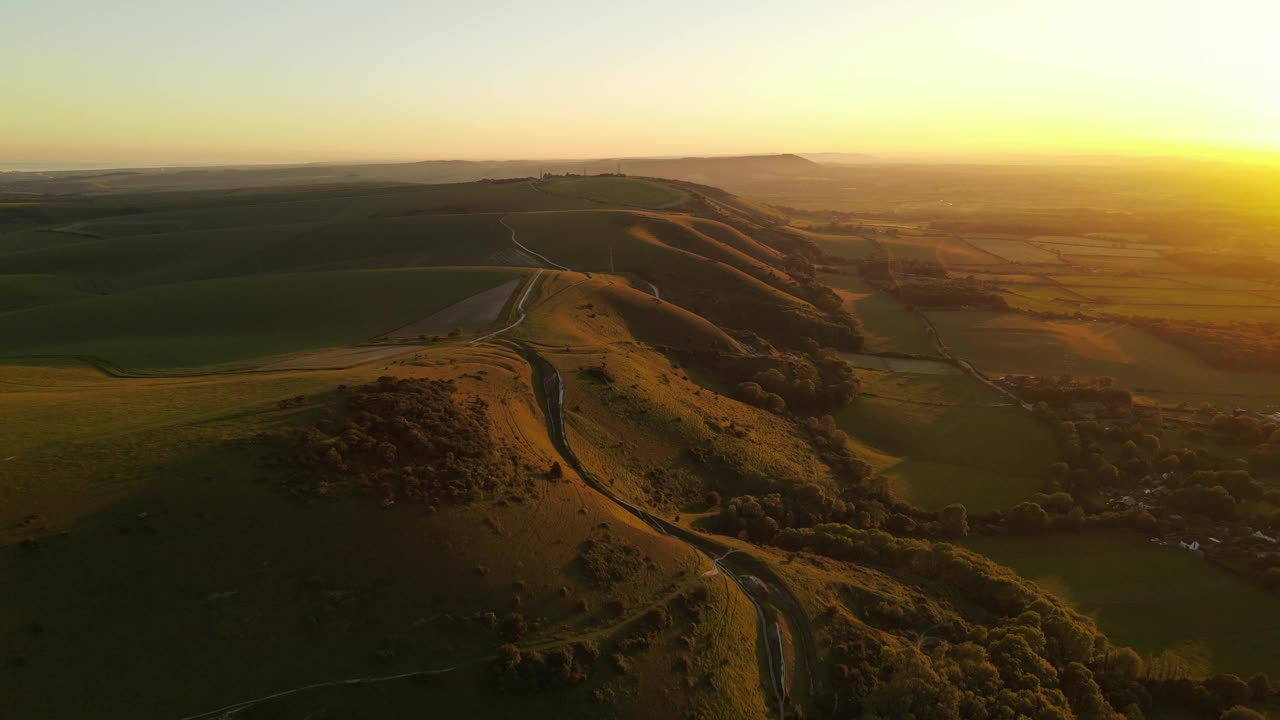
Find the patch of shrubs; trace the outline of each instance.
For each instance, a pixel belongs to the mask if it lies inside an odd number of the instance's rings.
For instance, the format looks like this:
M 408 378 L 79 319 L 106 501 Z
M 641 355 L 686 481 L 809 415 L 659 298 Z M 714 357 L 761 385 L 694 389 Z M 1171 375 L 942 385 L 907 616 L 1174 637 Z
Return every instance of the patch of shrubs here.
M 833 495 L 817 484 L 804 484 L 790 490 L 787 494 L 773 493 L 759 497 L 748 495 L 735 497 L 723 502 L 719 513 L 711 521 L 712 527 L 718 532 L 757 542 L 768 543 L 784 528 L 807 527 L 823 523 L 850 521 L 853 510 L 852 505 Z
M 452 381 L 383 377 L 371 384 L 348 389 L 340 410 L 313 426 L 292 429 L 269 438 L 286 470 L 285 483 L 290 492 L 303 496 L 332 496 L 347 490 L 389 501 L 444 502 L 466 503 L 496 490 L 501 474 L 497 450 L 488 431 L 486 404 L 481 400 L 459 401 Z
M 587 577 L 600 583 L 616 583 L 630 578 L 644 567 L 644 560 L 639 548 L 615 536 L 607 530 L 598 529 L 581 545 L 578 555 L 580 568 Z
M 565 645 L 545 651 L 522 649 L 512 643 L 498 647 L 497 657 L 491 667 L 492 676 L 502 689 L 511 692 L 526 692 L 568 687 L 580 684 L 588 679 L 593 667 L 600 656 L 600 650 L 596 643 L 588 640 Z
M 829 350 L 819 349 L 817 342 L 809 338 L 803 338 L 803 346 L 811 350 L 807 358 L 787 358 L 774 361 L 771 367 L 759 370 L 738 385 L 735 395 L 738 399 L 778 414 L 785 412 L 788 408 L 798 411 L 816 411 L 831 410 L 846 406 L 856 398 L 859 390 L 859 383 L 852 367 Z
M 902 301 L 911 305 L 926 307 L 959 307 L 1004 310 L 1008 308 L 1006 300 L 992 288 L 983 283 L 965 279 L 926 279 L 914 278 L 910 281 L 896 284 L 891 287 L 891 291 Z

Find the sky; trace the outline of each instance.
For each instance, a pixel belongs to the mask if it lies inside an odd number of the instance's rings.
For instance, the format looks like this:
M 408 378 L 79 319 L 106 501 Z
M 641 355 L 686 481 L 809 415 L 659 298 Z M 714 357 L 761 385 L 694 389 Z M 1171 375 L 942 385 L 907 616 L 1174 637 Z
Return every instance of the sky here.
M 1269 0 L 894 0 L 770 0 L 521 1 L 335 0 L 38 0 L 0 3 L 0 164 L 113 163 L 139 165 L 448 159 L 573 158 L 782 152 L 1163 154 L 1211 149 L 1280 152 L 1280 4 Z

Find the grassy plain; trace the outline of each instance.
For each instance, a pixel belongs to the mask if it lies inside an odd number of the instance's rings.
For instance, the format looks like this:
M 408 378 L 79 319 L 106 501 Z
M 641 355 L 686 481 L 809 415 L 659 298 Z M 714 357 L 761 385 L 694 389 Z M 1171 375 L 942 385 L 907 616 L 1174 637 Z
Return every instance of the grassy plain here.
M 820 281 L 840 293 L 846 302 L 846 307 L 860 322 L 865 339 L 865 349 L 869 352 L 896 352 L 917 355 L 936 355 L 936 349 L 924 323 L 897 300 L 872 287 L 859 275 L 852 271 L 845 274 L 823 273 L 818 276 Z
M 973 538 L 963 544 L 1014 569 L 1060 595 L 1079 610 L 1092 616 L 1103 631 L 1120 644 L 1127 644 L 1152 657 L 1168 653 L 1176 654 L 1194 676 L 1210 672 L 1232 672 L 1246 676 L 1257 671 L 1280 673 L 1280 618 L 1274 611 L 1275 599 L 1246 581 L 1181 550 L 1156 546 L 1134 533 L 1091 533 L 1076 535 L 1057 534 L 1036 538 Z
M 51 303 L 82 296 L 87 293 L 74 278 L 57 275 L 0 275 L 0 313 L 11 310 Z
M 94 356 L 123 367 L 140 369 L 185 368 L 242 362 L 261 357 L 368 340 L 428 316 L 435 311 L 528 271 L 487 267 L 483 269 L 428 269 L 258 275 L 162 286 L 32 308 L 0 315 L 1 352 L 8 356 Z
M 1269 407 L 1280 400 L 1280 375 L 1258 372 L 1229 371 L 1213 368 L 1192 354 L 1137 329 L 1122 324 L 1083 320 L 1046 320 L 1018 314 L 963 311 L 938 311 L 929 313 L 944 342 L 951 350 L 988 374 L 1016 374 L 1097 376 L 1113 378 L 1116 385 L 1170 404 L 1185 401 L 1195 404 L 1206 401 L 1228 407 Z
M 922 507 L 936 509 L 953 502 L 963 503 L 972 511 L 1008 508 L 1041 489 L 1048 466 L 1057 459 L 1056 443 L 1050 431 L 1018 408 L 998 405 L 1000 396 L 965 375 L 931 375 L 859 371 L 865 393 L 853 405 L 833 413 L 838 425 L 854 438 L 893 460 L 878 468 L 896 495 Z
M 1062 262 L 1058 256 L 1048 251 L 1020 240 L 1015 240 L 992 238 L 969 238 L 968 242 L 982 251 L 994 255 L 1012 263 L 1027 264 L 1058 264 Z
M 797 228 L 789 228 L 790 232 L 812 242 L 826 254 L 835 256 L 859 259 L 870 257 L 880 252 L 880 248 L 875 241 L 862 236 L 850 234 L 827 233 Z

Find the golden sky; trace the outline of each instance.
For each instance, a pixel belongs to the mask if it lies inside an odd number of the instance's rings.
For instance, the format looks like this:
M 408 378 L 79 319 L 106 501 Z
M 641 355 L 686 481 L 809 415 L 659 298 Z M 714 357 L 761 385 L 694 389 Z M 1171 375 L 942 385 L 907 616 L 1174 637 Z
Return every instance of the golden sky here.
M 101 162 L 125 164 L 578 157 L 836 151 L 879 153 L 1166 153 L 1211 148 L 1280 152 L 1280 3 L 1253 0 L 1179 1 L 910 0 L 895 2 L 659 0 L 609 4 L 583 0 L 432 2 L 401 0 L 262 2 L 44 0 L 5 4 L 0 17 L 0 163 Z

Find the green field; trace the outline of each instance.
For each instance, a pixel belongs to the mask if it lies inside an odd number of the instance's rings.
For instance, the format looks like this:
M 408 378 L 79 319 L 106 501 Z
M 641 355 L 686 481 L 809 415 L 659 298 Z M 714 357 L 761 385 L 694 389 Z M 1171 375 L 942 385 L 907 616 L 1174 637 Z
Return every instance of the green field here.
M 848 307 L 861 324 L 865 338 L 865 349 L 869 352 L 896 352 L 917 355 L 936 355 L 936 349 L 924 323 L 897 300 L 872 287 L 859 275 L 852 271 L 847 274 L 821 273 L 818 279 L 828 286 L 843 292 Z
M 430 269 L 260 275 L 169 285 L 66 302 L 0 314 L 0 357 L 91 355 L 123 367 L 137 369 L 184 368 L 242 362 L 261 357 L 370 340 L 524 273 L 523 269 L 483 269 Z
M 1184 282 L 1181 278 L 1167 277 L 1121 276 L 1111 276 L 1098 274 L 1088 275 L 1054 275 L 1051 279 L 1070 288 L 1079 288 L 1083 291 L 1100 288 L 1143 288 L 1190 289 L 1194 286 Z
M 1225 320 L 1276 323 L 1280 322 L 1280 306 L 1238 306 L 1226 307 L 1210 305 L 1112 304 L 1100 303 L 1089 306 L 1089 310 L 1094 313 L 1125 317 L 1164 318 L 1174 320 L 1185 320 L 1219 322 Z
M 1056 442 L 1050 430 L 1021 410 L 1010 406 L 993 406 L 1000 397 L 967 376 L 946 376 L 862 371 L 864 395 L 851 406 L 833 413 L 838 424 L 855 440 L 896 459 L 880 469 L 897 496 L 925 508 L 936 509 L 953 502 L 963 503 L 972 511 L 1008 508 L 1041 489 L 1048 466 L 1057 459 Z
M 939 246 L 949 242 L 948 238 L 939 237 L 899 235 L 901 236 L 881 238 L 879 242 L 893 260 L 910 260 L 928 262 L 937 262 Z
M 1280 673 L 1280 622 L 1275 599 L 1249 583 L 1182 550 L 1156 546 L 1136 535 L 1116 533 L 1092 533 L 1083 535 L 1054 535 L 1038 538 L 977 538 L 966 541 L 965 545 L 1015 569 L 1061 595 L 1081 611 L 1093 616 L 1101 629 L 1118 643 L 1131 645 L 1149 657 L 1171 652 L 1181 655 L 1192 670 L 1203 672 L 1231 672 L 1247 676 L 1254 672 Z
M 552 181 L 547 187 L 548 191 L 558 194 L 581 198 L 612 205 L 633 206 L 656 209 L 670 207 L 681 204 L 689 198 L 687 194 L 670 186 L 646 180 L 634 178 L 600 177 L 586 177 Z
M 861 236 L 848 234 L 827 233 L 791 228 L 791 232 L 813 243 L 826 254 L 835 256 L 851 258 L 865 258 L 879 253 L 880 249 L 875 241 Z
M 1155 250 L 1143 248 L 1123 248 L 1051 242 L 1035 242 L 1037 246 L 1050 251 L 1068 255 L 1143 258 L 1156 258 L 1161 256 Z
M 1232 306 L 1236 305 L 1255 306 L 1269 304 L 1267 299 L 1250 293 L 1186 288 L 1115 287 L 1082 289 L 1077 286 L 1077 291 L 1088 295 L 1102 303 L 1145 304 L 1184 306 L 1206 305 L 1211 306 Z M 1280 310 L 1280 304 L 1275 309 Z
M 86 295 L 85 289 L 72 277 L 56 275 L 15 275 L 0 275 L 0 313 L 11 310 L 61 301 Z
M 1039 247 L 1020 240 L 1016 240 L 992 238 L 969 238 L 968 241 L 974 246 L 983 251 L 1004 259 L 1012 263 L 1033 264 L 1058 264 L 1062 262 L 1058 256 Z
M 1185 401 L 1195 404 L 1206 401 L 1229 407 L 1240 406 L 1266 408 L 1280 400 L 1280 374 L 1221 370 L 1211 367 L 1192 354 L 1137 329 L 1116 323 L 1070 320 L 1045 320 L 1017 314 L 964 311 L 938 311 L 929 313 L 945 344 L 955 353 L 988 374 L 1072 375 L 1113 378 L 1116 385 L 1170 404 Z
M 477 183 L 438 185 L 360 185 L 330 188 L 283 188 L 246 192 L 204 191 L 133 196 L 127 200 L 146 211 L 77 223 L 76 230 L 111 237 L 156 233 L 315 222 L 348 222 L 369 219 L 428 214 L 491 213 L 588 208 L 596 205 L 584 199 L 548 193 L 521 182 L 517 183 Z

